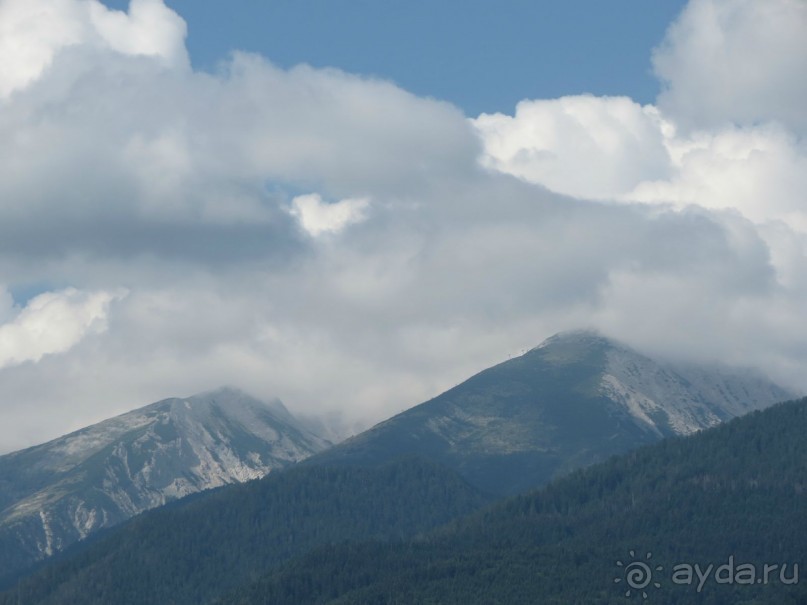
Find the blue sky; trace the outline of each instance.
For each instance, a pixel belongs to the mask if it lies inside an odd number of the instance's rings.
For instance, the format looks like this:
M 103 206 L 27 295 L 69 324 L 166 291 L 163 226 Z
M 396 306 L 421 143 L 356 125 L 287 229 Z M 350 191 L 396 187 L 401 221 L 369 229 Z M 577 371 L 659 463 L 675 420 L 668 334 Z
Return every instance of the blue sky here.
M 644 104 L 654 101 L 660 87 L 651 70 L 650 50 L 662 40 L 665 30 L 686 3 L 682 0 L 575 0 L 553 1 L 519 0 L 268 0 L 167 0 L 188 23 L 189 35 L 187 43 L 194 66 L 210 71 L 234 49 L 258 52 L 284 68 L 305 62 L 318 67 L 337 67 L 349 72 L 386 78 L 415 94 L 451 101 L 473 116 L 483 112 L 511 112 L 520 99 L 551 98 L 572 94 L 627 95 Z M 127 0 L 104 0 L 109 7 L 126 9 Z

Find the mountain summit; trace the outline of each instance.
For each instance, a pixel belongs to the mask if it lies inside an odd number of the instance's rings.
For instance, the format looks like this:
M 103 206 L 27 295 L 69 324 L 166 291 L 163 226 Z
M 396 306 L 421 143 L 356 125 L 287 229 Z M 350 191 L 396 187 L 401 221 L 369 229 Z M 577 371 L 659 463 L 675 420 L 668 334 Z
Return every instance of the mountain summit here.
M 0 457 L 0 566 L 6 574 L 57 552 L 97 530 L 111 526 L 141 512 L 203 490 L 261 477 L 325 449 L 330 444 L 302 427 L 277 399 L 268 405 L 230 387 L 185 398 L 166 399 L 40 445 Z
M 432 400 L 412 408 L 311 459 L 310 463 L 372 464 L 409 454 L 417 453 L 456 469 L 475 485 L 495 493 L 514 493 L 546 483 L 553 477 L 667 436 L 689 434 L 745 413 L 795 396 L 749 370 L 712 366 L 682 366 L 645 356 L 625 345 L 589 331 L 559 333 L 523 355 L 483 371 Z
M 599 355 L 601 364 L 597 392 L 618 404 L 632 416 L 637 425 L 659 436 L 687 435 L 752 411 L 794 397 L 796 393 L 783 389 L 753 370 L 716 365 L 703 365 L 674 363 L 645 356 L 625 345 L 590 331 L 575 331 L 562 333 L 549 338 L 531 352 L 557 364 L 574 364 L 592 354 Z

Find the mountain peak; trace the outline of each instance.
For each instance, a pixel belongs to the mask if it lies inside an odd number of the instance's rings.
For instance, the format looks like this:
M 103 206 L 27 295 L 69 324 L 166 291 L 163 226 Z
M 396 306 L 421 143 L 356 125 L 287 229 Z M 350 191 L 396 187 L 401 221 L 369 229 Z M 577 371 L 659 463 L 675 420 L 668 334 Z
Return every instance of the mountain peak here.
M 195 394 L 188 399 L 205 399 L 223 401 L 241 400 L 248 399 L 257 401 L 257 399 L 239 388 L 228 384 L 214 389 Z
M 615 349 L 622 350 L 630 350 L 626 345 L 605 336 L 593 329 L 580 329 L 561 332 L 546 339 L 539 345 L 527 352 L 526 356 L 537 357 L 544 361 L 563 365 L 580 363 L 585 360 L 593 360 L 602 356 L 606 351 Z
M 377 462 L 412 453 L 425 454 L 461 472 L 473 484 L 490 492 L 510 493 L 541 485 L 553 477 L 667 436 L 689 434 L 742 414 L 791 398 L 792 394 L 765 379 L 752 376 L 743 370 L 705 366 L 681 367 L 646 356 L 591 329 L 558 333 L 527 353 L 483 371 L 437 397 L 384 422 L 316 457 L 324 461 Z
M 554 334 L 543 341 L 539 347 L 556 342 L 561 342 L 565 341 L 570 342 L 592 340 L 608 340 L 600 331 L 594 328 L 579 328 L 575 329 L 565 330 Z
M 300 425 L 297 419 L 292 415 L 279 398 L 274 398 L 267 400 L 260 399 L 237 387 L 230 385 L 226 385 L 196 394 L 181 400 L 193 407 L 206 408 L 211 406 L 216 407 L 226 412 L 233 412 L 237 409 L 243 410 L 248 409 L 268 410 L 281 420 L 299 427 Z
M 303 427 L 278 400 L 267 404 L 235 388 L 229 386 L 185 398 L 165 399 L 35 447 L 0 457 L 0 547 L 0 551 L 20 552 L 20 565 L 32 562 L 26 557 L 43 558 L 99 529 L 112 526 L 133 515 L 181 497 L 223 485 L 259 478 L 327 448 L 328 442 Z
M 596 329 L 577 329 L 573 330 L 563 331 L 550 336 L 532 350 L 533 351 L 550 348 L 570 348 L 574 347 L 583 348 L 608 346 L 606 347 L 628 348 L 624 344 L 614 339 L 605 336 Z

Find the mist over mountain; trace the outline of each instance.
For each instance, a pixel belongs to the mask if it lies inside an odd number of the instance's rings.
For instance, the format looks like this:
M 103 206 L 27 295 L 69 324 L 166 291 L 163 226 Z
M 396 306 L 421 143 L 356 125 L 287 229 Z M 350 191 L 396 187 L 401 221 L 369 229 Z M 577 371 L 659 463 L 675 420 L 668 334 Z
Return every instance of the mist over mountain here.
M 200 491 L 262 477 L 324 449 L 330 443 L 300 425 L 278 399 L 267 405 L 231 387 L 184 398 L 166 399 L 34 447 L 0 457 L 0 561 L 5 576 L 57 552 L 100 529 L 108 528 L 137 514 Z
M 435 398 L 398 415 L 310 459 L 306 464 L 373 464 L 416 453 L 455 469 L 480 488 L 497 493 L 513 493 L 541 485 L 557 476 L 664 437 L 691 434 L 737 416 L 794 397 L 792 393 L 751 370 L 721 366 L 683 365 L 652 358 L 589 330 L 557 334 L 522 356 L 489 368 Z

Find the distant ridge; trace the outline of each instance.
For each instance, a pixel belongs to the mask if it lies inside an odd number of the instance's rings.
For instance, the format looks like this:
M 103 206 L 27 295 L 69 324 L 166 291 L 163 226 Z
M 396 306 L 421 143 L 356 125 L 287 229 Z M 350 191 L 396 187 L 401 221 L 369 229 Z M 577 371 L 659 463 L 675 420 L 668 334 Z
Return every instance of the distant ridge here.
M 329 443 L 301 426 L 277 399 L 268 405 L 232 387 L 227 387 L 186 398 L 166 399 L 34 447 L 0 457 L 0 575 L 10 574 L 57 552 L 100 529 L 110 527 L 138 513 L 203 490 L 262 477 L 324 449 Z
M 552 478 L 666 436 L 687 435 L 749 412 L 796 396 L 749 370 L 714 366 L 683 366 L 648 357 L 618 342 L 591 331 L 573 331 L 555 335 L 523 355 L 483 371 L 437 397 L 400 414 L 310 459 L 306 464 L 374 464 L 415 452 L 458 471 L 476 486 L 495 493 L 511 494 L 544 484 Z

